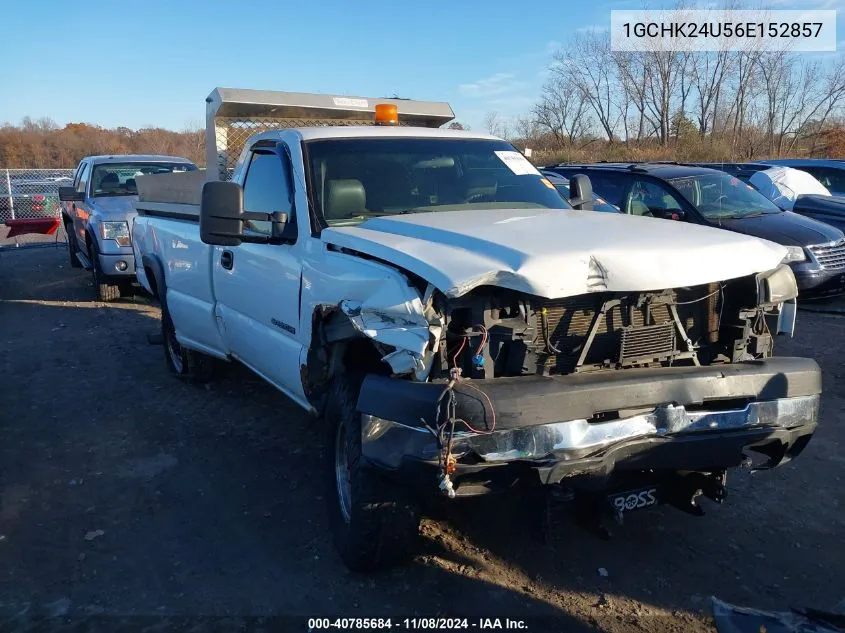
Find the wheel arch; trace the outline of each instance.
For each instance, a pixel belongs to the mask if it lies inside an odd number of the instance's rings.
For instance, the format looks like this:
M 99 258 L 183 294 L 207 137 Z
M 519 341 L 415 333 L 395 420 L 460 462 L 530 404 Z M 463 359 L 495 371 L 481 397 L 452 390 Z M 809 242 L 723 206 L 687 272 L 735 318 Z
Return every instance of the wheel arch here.
M 142 266 L 148 281 L 150 285 L 150 289 L 153 295 L 163 307 L 166 303 L 166 282 L 164 272 L 164 268 L 159 258 L 153 254 L 144 254 L 142 257 Z
M 301 367 L 302 384 L 305 395 L 318 411 L 322 411 L 326 394 L 333 378 L 339 374 L 345 373 L 361 375 L 371 373 L 386 375 L 391 375 L 390 366 L 382 359 L 387 352 L 383 347 L 356 329 L 348 318 L 339 308 L 316 308 L 312 315 L 311 339 L 307 351 L 305 363 Z

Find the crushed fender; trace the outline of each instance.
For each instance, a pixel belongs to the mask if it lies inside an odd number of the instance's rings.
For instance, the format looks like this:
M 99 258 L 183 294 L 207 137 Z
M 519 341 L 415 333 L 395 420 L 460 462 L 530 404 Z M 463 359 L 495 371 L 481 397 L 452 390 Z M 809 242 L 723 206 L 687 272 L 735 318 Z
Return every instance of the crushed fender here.
M 399 303 L 378 290 L 375 294 L 363 301 L 341 300 L 340 309 L 348 318 L 357 331 L 376 342 L 394 349 L 381 359 L 390 365 L 394 374 L 401 375 L 413 373 L 417 380 L 425 380 L 429 374 L 442 331 L 439 318 L 430 307 L 432 291 L 427 291 L 425 297 L 427 306 L 424 306 L 423 299 L 418 297 Z

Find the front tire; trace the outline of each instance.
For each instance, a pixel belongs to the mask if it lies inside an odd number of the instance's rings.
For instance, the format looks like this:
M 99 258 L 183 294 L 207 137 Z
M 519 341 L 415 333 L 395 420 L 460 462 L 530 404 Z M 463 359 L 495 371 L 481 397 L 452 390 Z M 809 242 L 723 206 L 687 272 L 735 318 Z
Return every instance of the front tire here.
M 360 382 L 345 376 L 338 376 L 333 380 L 325 410 L 325 468 L 329 522 L 334 542 L 342 560 L 351 571 L 369 572 L 405 563 L 414 555 L 418 547 L 420 516 L 418 508 L 398 487 L 384 480 L 364 463 L 361 445 L 361 415 L 355 410 Z
M 89 251 L 89 258 L 91 263 L 92 277 L 94 286 L 98 299 L 103 302 L 111 302 L 121 298 L 120 286 L 108 283 L 101 269 L 98 254 L 95 246 L 90 244 Z
M 209 382 L 216 377 L 216 371 L 219 361 L 211 356 L 183 347 L 176 337 L 175 327 L 165 306 L 162 306 L 161 315 L 161 322 L 163 342 L 166 363 L 169 370 L 178 377 L 189 382 L 200 384 Z

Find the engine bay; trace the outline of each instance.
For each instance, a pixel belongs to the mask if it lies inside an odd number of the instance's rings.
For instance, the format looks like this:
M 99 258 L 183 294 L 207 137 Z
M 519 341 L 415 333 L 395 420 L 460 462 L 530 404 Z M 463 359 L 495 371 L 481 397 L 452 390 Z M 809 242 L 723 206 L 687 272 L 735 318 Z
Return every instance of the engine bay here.
M 434 311 L 443 316 L 444 334 L 439 341 L 439 362 L 435 362 L 431 377 L 446 376 L 456 367 L 464 377 L 483 379 L 525 375 L 555 375 L 645 367 L 701 365 L 765 358 L 772 354 L 773 332 L 777 331 L 778 307 L 758 304 L 757 281 L 753 276 L 724 282 L 649 292 L 616 293 L 606 292 L 554 300 L 549 300 L 492 287 L 482 287 L 456 300 L 434 296 Z

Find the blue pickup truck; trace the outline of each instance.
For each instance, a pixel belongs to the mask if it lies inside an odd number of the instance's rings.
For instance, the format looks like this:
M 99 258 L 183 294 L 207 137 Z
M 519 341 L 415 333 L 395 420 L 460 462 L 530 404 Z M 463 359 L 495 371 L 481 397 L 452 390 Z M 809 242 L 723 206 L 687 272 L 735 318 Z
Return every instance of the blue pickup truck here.
M 197 166 L 186 158 L 156 155 L 87 156 L 81 160 L 76 170 L 72 186 L 59 187 L 62 219 L 67 234 L 70 265 L 76 268 L 82 267 L 91 271 L 98 298 L 102 301 L 112 301 L 131 293 L 132 284 L 135 279 L 135 264 L 130 235 L 131 224 L 136 214 L 133 204 L 138 200 L 136 176 L 197 170 Z

